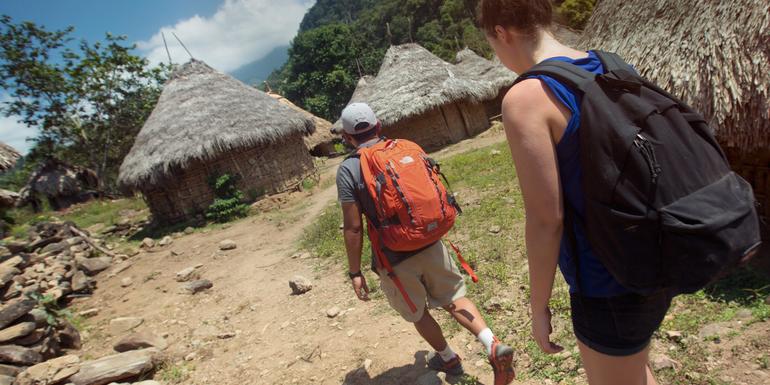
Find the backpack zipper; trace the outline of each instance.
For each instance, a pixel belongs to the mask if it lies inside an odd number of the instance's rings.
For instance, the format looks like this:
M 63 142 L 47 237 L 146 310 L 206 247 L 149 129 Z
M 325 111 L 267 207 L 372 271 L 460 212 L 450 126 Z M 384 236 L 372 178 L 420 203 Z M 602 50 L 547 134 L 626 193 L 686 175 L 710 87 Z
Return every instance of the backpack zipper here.
M 411 223 L 416 226 L 416 222 L 415 221 L 412 213 L 412 209 L 408 202 L 402 189 L 398 182 L 398 176 L 393 169 L 390 164 L 386 164 L 386 171 L 390 174 L 391 180 L 395 188 L 398 193 L 400 198 L 405 206 Z
M 657 184 L 658 178 L 662 170 L 658 162 L 651 142 L 639 132 L 633 142 L 633 143 L 639 150 L 647 165 L 651 176 L 651 182 L 655 185 Z
M 440 191 L 438 184 L 433 176 L 434 170 L 430 165 L 428 161 L 423 156 L 423 160 L 428 174 L 428 177 L 434 185 L 440 204 L 441 209 L 442 213 L 442 218 L 446 219 L 446 212 L 445 203 Z

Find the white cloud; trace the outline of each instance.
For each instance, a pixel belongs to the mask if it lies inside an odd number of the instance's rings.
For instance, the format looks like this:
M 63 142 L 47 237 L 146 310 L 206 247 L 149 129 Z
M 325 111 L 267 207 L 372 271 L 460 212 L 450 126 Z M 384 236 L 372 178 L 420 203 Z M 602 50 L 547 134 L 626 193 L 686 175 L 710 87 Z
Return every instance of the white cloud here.
M 147 41 L 137 42 L 137 46 L 148 58 L 152 64 L 169 61 L 160 32 L 165 33 L 172 59 L 175 63 L 185 62 L 190 58 L 173 36 L 172 32 L 178 36 L 196 59 L 200 59 L 218 70 L 227 72 L 261 58 L 277 46 L 288 44 L 296 34 L 300 22 L 305 13 L 313 4 L 314 0 L 225 0 L 214 15 L 209 17 L 196 16 L 178 22 L 173 26 L 164 26 Z

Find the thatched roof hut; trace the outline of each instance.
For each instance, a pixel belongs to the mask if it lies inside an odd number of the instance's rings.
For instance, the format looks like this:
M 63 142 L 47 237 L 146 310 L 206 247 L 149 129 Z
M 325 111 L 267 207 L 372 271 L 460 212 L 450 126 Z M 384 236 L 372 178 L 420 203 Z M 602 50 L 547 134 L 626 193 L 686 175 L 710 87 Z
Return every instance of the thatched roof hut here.
M 0 141 L 0 172 L 3 172 L 13 167 L 21 156 L 21 155 L 17 150 L 10 146 Z
M 315 132 L 311 135 L 305 137 L 304 141 L 311 155 L 316 156 L 333 156 L 337 154 L 334 148 L 334 143 L 337 138 L 331 131 L 332 123 L 305 110 L 296 105 L 286 98 L 276 93 L 268 91 L 267 95 L 290 107 L 304 116 L 313 120 L 315 127 Z
M 490 91 L 496 94 L 496 97 L 488 100 L 484 102 L 488 117 L 495 117 L 501 113 L 501 107 L 502 99 L 513 84 L 517 77 L 516 73 L 503 66 L 496 57 L 492 60 L 485 59 L 470 49 L 466 48 L 456 54 L 456 68 L 459 73 L 470 79 L 475 79 L 485 82 Z
M 436 149 L 470 136 L 475 135 L 488 128 L 489 124 L 482 102 L 496 97 L 497 93 L 486 82 L 465 77 L 455 66 L 442 60 L 417 44 L 410 43 L 390 47 L 385 56 L 377 76 L 372 80 L 365 80 L 358 85 L 365 85 L 365 90 L 355 92 L 350 102 L 365 102 L 370 105 L 382 122 L 384 134 L 391 137 L 411 139 L 427 149 Z M 338 132 L 342 124 L 338 121 L 333 129 Z
M 66 208 L 73 204 L 86 201 L 98 195 L 99 181 L 96 173 L 90 169 L 73 165 L 61 160 L 50 157 L 43 161 L 30 176 L 26 184 L 21 191 L 21 199 L 25 202 L 31 203 L 37 208 L 36 202 L 41 198 L 46 198 L 53 209 L 58 210 Z
M 177 69 L 168 80 L 155 108 L 138 135 L 132 148 L 120 168 L 119 183 L 129 189 L 141 190 L 155 218 L 161 222 L 189 218 L 205 210 L 215 198 L 207 180 L 210 176 L 226 173 L 238 176 L 238 187 L 251 197 L 297 188 L 303 179 L 314 171 L 312 159 L 302 139 L 315 131 L 314 121 L 264 93 L 212 68 L 200 61 L 192 60 Z
M 637 0 L 605 0 L 598 3 L 581 39 L 583 48 L 598 48 L 617 52 L 638 69 L 641 74 L 669 90 L 705 115 L 715 129 L 719 140 L 728 153 L 735 169 L 753 183 L 756 195 L 765 202 L 765 215 L 770 217 L 770 81 L 770 9 L 767 0 L 744 0 L 722 1 L 678 0 L 641 1 Z

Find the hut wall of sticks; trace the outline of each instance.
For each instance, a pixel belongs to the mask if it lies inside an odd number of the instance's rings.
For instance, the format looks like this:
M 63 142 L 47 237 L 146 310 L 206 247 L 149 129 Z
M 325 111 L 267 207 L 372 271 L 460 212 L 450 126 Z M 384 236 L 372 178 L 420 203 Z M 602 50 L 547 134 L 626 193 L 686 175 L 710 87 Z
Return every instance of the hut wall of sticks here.
M 349 102 L 365 102 L 371 106 L 383 126 L 383 134 L 388 137 L 409 139 L 419 144 L 428 151 L 437 150 L 447 145 L 478 134 L 490 127 L 489 114 L 485 103 L 498 97 L 502 89 L 511 85 L 515 79 L 515 74 L 495 63 L 479 57 L 468 50 L 462 58 L 469 58 L 456 65 L 445 62 L 417 44 L 409 43 L 389 48 L 376 77 L 363 76 Z M 337 120 L 332 131 L 341 132 L 341 122 Z
M 580 41 L 580 47 L 588 49 L 601 49 L 617 52 L 638 69 L 641 74 L 673 93 L 702 113 L 710 122 L 734 169 L 751 183 L 765 220 L 770 219 L 770 7 L 767 0 L 706 1 L 694 0 L 605 0 L 598 3 Z
M 208 182 L 210 178 L 226 173 L 237 176 L 238 187 L 247 197 L 256 198 L 262 195 L 300 188 L 302 180 L 315 173 L 313 160 L 303 139 L 315 131 L 314 120 L 260 91 L 193 59 L 176 70 L 167 82 L 155 108 L 137 137 L 134 145 L 121 166 L 119 180 L 123 188 L 142 191 L 155 220 L 161 223 L 191 219 L 204 211 L 214 201 L 214 194 Z

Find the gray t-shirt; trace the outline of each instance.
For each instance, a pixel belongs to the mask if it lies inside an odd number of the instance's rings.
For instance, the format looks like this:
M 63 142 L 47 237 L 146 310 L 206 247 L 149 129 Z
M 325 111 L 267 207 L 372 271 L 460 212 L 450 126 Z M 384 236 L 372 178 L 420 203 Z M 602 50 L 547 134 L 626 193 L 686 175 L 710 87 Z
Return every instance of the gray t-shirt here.
M 377 224 L 376 207 L 373 199 L 366 188 L 362 175 L 359 156 L 351 156 L 344 160 L 339 167 L 337 172 L 336 181 L 339 203 L 357 203 L 362 212 L 369 220 L 373 220 L 373 223 Z M 393 266 L 425 249 L 407 252 L 399 252 L 383 247 L 384 254 Z M 359 146 L 358 148 L 362 148 L 369 147 L 379 142 L 382 139 L 370 141 Z M 372 261 L 372 267 L 375 271 L 374 264 L 376 257 L 373 252 Z

